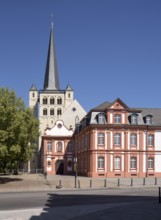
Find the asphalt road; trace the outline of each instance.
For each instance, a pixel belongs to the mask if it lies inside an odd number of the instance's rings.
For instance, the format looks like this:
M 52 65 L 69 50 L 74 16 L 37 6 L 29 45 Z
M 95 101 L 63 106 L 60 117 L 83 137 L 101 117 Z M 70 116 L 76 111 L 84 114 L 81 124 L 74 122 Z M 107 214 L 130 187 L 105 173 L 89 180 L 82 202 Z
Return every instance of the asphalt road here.
M 83 220 L 88 219 L 96 220 L 103 219 L 131 219 L 154 219 L 159 220 L 161 215 L 161 204 L 158 203 L 158 188 L 134 188 L 132 189 L 125 189 L 91 190 L 65 191 L 45 192 L 11 193 L 0 193 L 0 219 L 10 220 L 12 219 L 21 220 L 19 219 L 28 220 L 47 219 L 66 220 L 64 219 L 78 220 L 83 218 Z

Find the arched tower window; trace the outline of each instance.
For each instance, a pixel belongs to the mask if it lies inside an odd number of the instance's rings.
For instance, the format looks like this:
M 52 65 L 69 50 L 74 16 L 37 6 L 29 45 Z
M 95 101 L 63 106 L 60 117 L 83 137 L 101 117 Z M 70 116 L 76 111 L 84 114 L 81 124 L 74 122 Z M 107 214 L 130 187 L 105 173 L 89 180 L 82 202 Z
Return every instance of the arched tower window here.
M 53 105 L 55 100 L 54 99 L 52 96 L 50 99 L 50 104 Z
M 61 115 L 62 114 L 62 110 L 60 109 L 61 108 L 57 109 L 57 115 Z
M 62 98 L 60 97 L 58 97 L 57 102 L 58 105 L 61 105 L 62 103 Z
M 43 104 L 47 104 L 47 97 L 43 97 Z
M 43 115 L 47 115 L 47 109 L 45 107 L 43 110 Z
M 54 108 L 50 109 L 50 115 L 54 115 L 54 109 L 52 109 Z
M 35 93 L 33 91 L 32 96 L 33 97 L 35 97 Z

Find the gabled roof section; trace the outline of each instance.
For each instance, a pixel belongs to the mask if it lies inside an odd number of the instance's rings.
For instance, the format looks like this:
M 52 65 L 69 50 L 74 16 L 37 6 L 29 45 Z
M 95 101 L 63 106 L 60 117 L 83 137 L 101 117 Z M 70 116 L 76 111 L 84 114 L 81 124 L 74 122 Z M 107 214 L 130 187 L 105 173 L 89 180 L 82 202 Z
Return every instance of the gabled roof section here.
M 33 83 L 29 91 L 38 91 L 38 90 L 34 84 Z
M 60 90 L 59 80 L 57 68 L 56 55 L 54 43 L 54 39 L 53 26 L 53 22 L 51 25 L 50 37 L 49 42 L 48 53 L 46 67 L 45 77 L 44 81 L 44 85 L 43 89 L 46 90 Z
M 129 110 L 129 107 L 119 98 L 118 98 L 106 108 L 106 110 L 109 109 L 125 109 Z

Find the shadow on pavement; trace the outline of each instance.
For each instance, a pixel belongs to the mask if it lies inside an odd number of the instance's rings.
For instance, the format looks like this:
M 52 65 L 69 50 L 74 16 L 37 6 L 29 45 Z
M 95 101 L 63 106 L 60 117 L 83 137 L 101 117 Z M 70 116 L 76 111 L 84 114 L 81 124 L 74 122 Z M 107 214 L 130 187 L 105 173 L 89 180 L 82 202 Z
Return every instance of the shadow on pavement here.
M 140 220 L 144 219 L 149 220 L 153 219 L 158 220 L 161 218 L 161 204 L 158 203 L 157 197 L 148 196 L 144 196 L 112 195 L 67 195 L 49 194 L 48 202 L 47 201 L 43 211 L 40 216 L 32 216 L 29 220 L 36 220 L 40 219 L 47 220 L 45 219 L 68 220 L 96 220 L 113 219 L 111 220 L 120 219 Z
M 12 178 L 9 174 L 9 176 L 5 175 L 0 175 L 0 184 L 5 184 L 10 182 L 21 181 L 24 179 L 20 178 L 16 177 L 16 178 L 12 176 Z

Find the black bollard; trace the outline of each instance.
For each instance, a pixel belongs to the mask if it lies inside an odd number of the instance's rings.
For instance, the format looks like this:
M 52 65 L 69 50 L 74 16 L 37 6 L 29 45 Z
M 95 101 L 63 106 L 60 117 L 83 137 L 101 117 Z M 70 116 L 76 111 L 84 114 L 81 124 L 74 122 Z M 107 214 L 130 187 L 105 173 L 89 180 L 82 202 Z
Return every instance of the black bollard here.
M 92 179 L 90 179 L 90 189 L 92 186 Z
M 105 178 L 104 180 L 104 187 L 108 186 L 107 185 L 107 182 Z
M 61 180 L 59 180 L 59 187 L 61 188 L 62 187 L 61 182 Z
M 131 186 L 133 186 L 133 178 L 131 178 Z
M 118 188 L 120 185 L 120 179 L 118 179 Z
M 155 185 L 157 185 L 157 178 L 155 178 Z
M 80 190 L 80 180 L 78 180 L 78 187 Z
M 159 186 L 159 203 L 161 203 L 161 188 Z
M 143 185 L 145 185 L 145 178 L 143 178 Z

